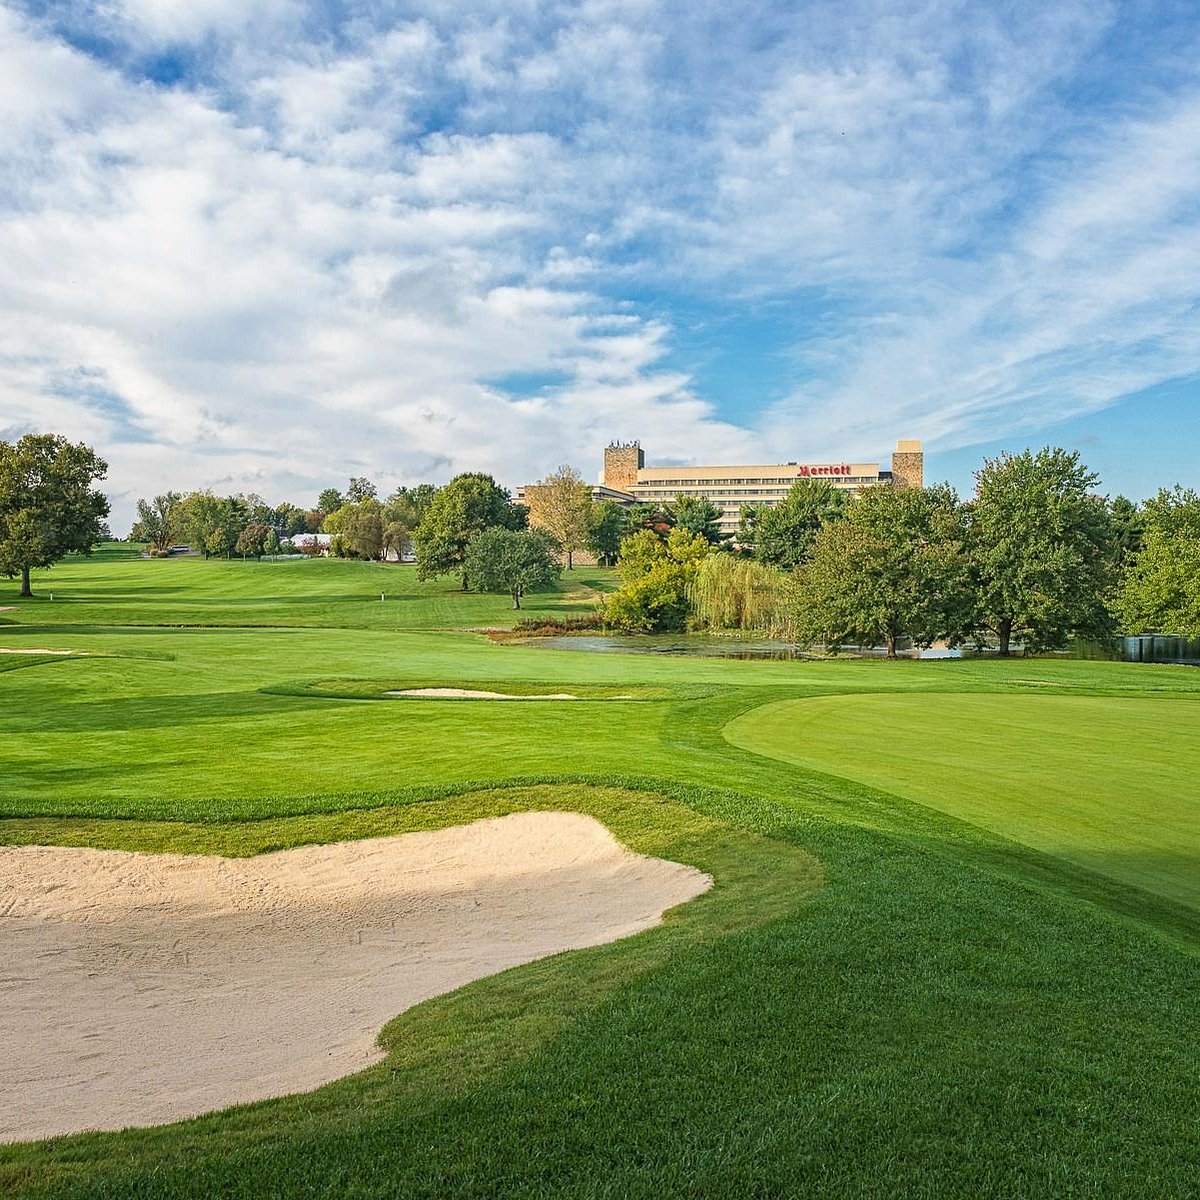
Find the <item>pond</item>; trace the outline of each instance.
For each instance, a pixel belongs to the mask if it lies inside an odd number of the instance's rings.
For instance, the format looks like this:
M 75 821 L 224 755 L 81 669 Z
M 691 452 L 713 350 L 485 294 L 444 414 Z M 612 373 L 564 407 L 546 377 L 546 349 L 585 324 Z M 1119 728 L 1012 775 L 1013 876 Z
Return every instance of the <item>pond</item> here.
M 713 657 L 744 660 L 819 660 L 825 657 L 791 643 L 761 639 L 750 639 L 677 634 L 673 635 L 635 635 L 561 636 L 527 639 L 518 643 L 522 646 L 595 653 L 647 654 L 686 657 Z M 964 656 L 960 649 L 941 649 L 902 652 L 905 657 L 936 658 L 956 658 Z M 846 656 L 881 657 L 883 649 L 871 651 L 847 651 Z

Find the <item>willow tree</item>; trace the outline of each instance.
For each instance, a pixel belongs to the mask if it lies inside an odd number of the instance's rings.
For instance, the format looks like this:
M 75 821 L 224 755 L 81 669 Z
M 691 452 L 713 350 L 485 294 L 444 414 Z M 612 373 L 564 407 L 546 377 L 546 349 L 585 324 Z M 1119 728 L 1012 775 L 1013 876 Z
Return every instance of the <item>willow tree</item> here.
M 573 569 L 573 553 L 587 544 L 592 526 L 592 506 L 591 489 L 573 467 L 563 465 L 545 479 L 525 488 L 525 502 L 529 512 L 529 522 L 532 527 L 543 530 L 550 535 L 566 557 L 566 569 Z
M 782 623 L 788 577 L 782 572 L 749 559 L 740 559 L 727 554 L 710 554 L 701 561 L 689 588 L 694 624 L 709 629 L 728 629 L 775 633 Z
M 58 434 L 28 434 L 14 443 L 0 441 L 0 575 L 21 578 L 21 598 L 31 597 L 30 570 L 49 567 L 71 552 L 88 554 L 103 535 L 103 519 L 109 514 L 109 501 L 91 485 L 106 476 L 108 466 L 88 445 L 72 443 Z

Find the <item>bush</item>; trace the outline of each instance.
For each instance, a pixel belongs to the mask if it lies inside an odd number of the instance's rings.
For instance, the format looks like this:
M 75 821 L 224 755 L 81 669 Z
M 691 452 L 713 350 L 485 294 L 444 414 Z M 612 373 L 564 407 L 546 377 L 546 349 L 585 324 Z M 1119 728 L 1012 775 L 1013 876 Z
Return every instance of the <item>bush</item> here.
M 694 569 L 682 565 L 664 563 L 637 579 L 631 581 L 605 600 L 604 620 L 609 627 L 627 632 L 644 633 L 681 631 L 685 629 L 690 610 L 688 594 L 689 582 Z
M 513 626 L 514 631 L 528 637 L 547 637 L 579 632 L 602 630 L 605 626 L 603 614 L 598 611 L 564 618 L 542 617 L 522 619 Z

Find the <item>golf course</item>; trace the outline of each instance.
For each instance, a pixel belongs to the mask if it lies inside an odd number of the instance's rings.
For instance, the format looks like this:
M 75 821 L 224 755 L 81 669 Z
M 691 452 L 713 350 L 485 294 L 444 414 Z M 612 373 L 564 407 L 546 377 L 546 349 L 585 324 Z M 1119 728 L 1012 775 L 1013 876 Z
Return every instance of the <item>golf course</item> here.
M 1059 658 L 785 661 L 586 652 L 487 636 L 524 617 L 582 616 L 618 584 L 613 570 L 581 566 L 513 612 L 508 596 L 461 592 L 453 576 L 418 583 L 413 566 L 312 558 L 267 562 L 144 557 L 116 542 L 33 575 L 33 600 L 0 580 L 0 855 L 34 847 L 262 861 L 307 848 L 438 833 L 535 814 L 578 815 L 676 886 L 614 940 L 582 927 L 560 941 L 388 1012 L 367 1065 L 315 1086 L 169 1123 L 0 1144 L 0 1195 L 60 1197 L 889 1197 L 1194 1197 L 1200 1130 L 1200 669 Z M 191 1088 L 187 1023 L 159 1056 L 164 1096 Z M 19 982 L 0 970 L 0 1054 L 21 1035 L 9 1002 Z M 0 931 L 15 912 L 0 892 Z

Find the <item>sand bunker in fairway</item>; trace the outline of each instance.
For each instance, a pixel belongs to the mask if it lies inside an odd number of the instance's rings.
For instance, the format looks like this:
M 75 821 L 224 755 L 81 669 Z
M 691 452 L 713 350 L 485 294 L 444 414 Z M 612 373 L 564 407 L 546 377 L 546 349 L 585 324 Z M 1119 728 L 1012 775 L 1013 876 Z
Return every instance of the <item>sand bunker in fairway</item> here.
M 290 850 L 248 859 L 143 854 L 58 847 L 0 847 L 0 929 L 4 948 L 0 988 L 0 1143 L 86 1130 L 163 1123 L 242 1102 L 310 1089 L 381 1060 L 376 1038 L 381 1027 L 402 1009 L 481 977 L 559 951 L 611 941 L 657 924 L 664 911 L 707 890 L 712 880 L 688 866 L 634 855 L 593 818 L 566 813 L 523 813 L 440 831 Z
M 67 649 L 33 648 L 6 648 L 0 647 L 0 654 L 23 655 L 45 655 L 66 656 L 83 654 L 84 652 Z
M 562 700 L 577 700 L 577 695 L 564 693 L 527 695 L 517 695 L 492 691 L 455 688 L 430 687 L 386 691 L 385 695 L 391 697 L 409 697 L 439 699 L 467 699 L 511 701 Z

